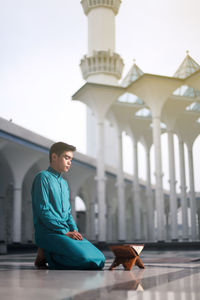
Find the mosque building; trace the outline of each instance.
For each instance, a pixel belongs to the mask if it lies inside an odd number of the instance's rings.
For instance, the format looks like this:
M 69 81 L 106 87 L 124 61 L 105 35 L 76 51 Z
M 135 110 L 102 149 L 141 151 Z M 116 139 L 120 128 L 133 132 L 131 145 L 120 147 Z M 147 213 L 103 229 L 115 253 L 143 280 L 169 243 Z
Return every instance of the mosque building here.
M 108 195 L 109 184 L 105 175 L 105 165 L 109 164 L 115 167 L 117 175 L 116 186 L 116 198 L 118 221 L 118 241 L 127 241 L 127 200 L 127 196 L 123 172 L 122 134 L 125 130 L 132 139 L 134 154 L 134 174 L 131 195 L 132 200 L 131 207 L 132 213 L 130 222 L 134 232 L 134 240 L 144 239 L 144 231 L 149 240 L 165 241 L 168 237 L 171 240 L 187 239 L 198 240 L 198 205 L 194 185 L 193 145 L 200 132 L 199 121 L 199 113 L 200 109 L 198 88 L 199 82 L 200 67 L 188 54 L 176 72 L 173 77 L 150 74 L 146 74 L 134 63 L 125 78 L 120 82 L 124 62 L 115 49 L 115 17 L 119 10 L 121 1 L 92 1 L 82 0 L 81 4 L 88 19 L 88 53 L 82 59 L 80 65 L 86 83 L 73 95 L 73 99 L 81 101 L 88 106 L 87 131 L 88 153 L 97 158 L 97 193 L 99 232 L 99 241 L 107 241 L 107 223 L 110 219 L 107 208 L 111 205 L 112 200 Z M 166 132 L 168 137 L 170 191 L 166 201 L 163 187 L 163 178 L 161 136 L 162 132 Z M 146 153 L 146 165 L 147 179 L 145 185 L 145 200 L 141 193 L 141 189 L 138 176 L 138 141 L 143 143 Z M 178 135 L 179 145 L 181 183 L 181 193 L 177 196 L 176 187 L 176 177 L 174 143 L 174 134 Z M 190 184 L 188 193 L 186 193 L 184 144 L 187 146 Z M 156 181 L 152 195 L 150 149 L 154 145 L 155 175 Z M 181 207 L 182 223 L 181 237 L 178 231 L 177 210 Z M 188 205 L 190 209 L 190 214 L 188 217 Z M 170 234 L 167 228 L 170 223 Z
M 142 241 L 146 242 L 169 241 L 198 241 L 200 236 L 200 196 L 195 190 L 193 146 L 200 133 L 200 66 L 188 53 L 173 77 L 144 73 L 134 61 L 127 75 L 121 79 L 124 65 L 123 60 L 115 50 L 115 17 L 119 12 L 121 0 L 82 0 L 81 4 L 88 21 L 88 53 L 81 58 L 80 66 L 85 83 L 71 98 L 75 101 L 80 101 L 87 105 L 87 155 L 77 152 L 69 174 L 63 176 L 68 180 L 71 192 L 70 196 L 72 211 L 81 232 L 91 241 L 106 242 L 125 242 Z M 30 189 L 35 173 L 48 167 L 48 150 L 53 141 L 41 136 L 1 118 L 0 119 L 0 253 L 5 253 L 8 245 L 14 243 L 34 243 Z M 123 171 L 123 135 L 125 131 L 132 142 L 134 176 Z M 166 134 L 168 139 L 169 183 L 169 191 L 163 188 L 163 172 L 161 138 L 162 134 Z M 138 147 L 139 143 L 143 145 L 145 152 L 145 162 L 143 162 L 146 174 L 146 180 L 140 180 L 139 175 Z M 174 141 L 175 135 L 178 140 L 179 171 L 176 166 Z M 85 207 L 80 211 L 76 212 L 76 199 L 82 199 Z M 180 192 L 177 192 L 177 172 L 180 172 Z M 155 170 L 155 185 L 152 179 L 152 169 Z M 189 179 L 189 186 L 185 185 L 187 175 Z M 150 158 L 153 150 L 154 160 Z

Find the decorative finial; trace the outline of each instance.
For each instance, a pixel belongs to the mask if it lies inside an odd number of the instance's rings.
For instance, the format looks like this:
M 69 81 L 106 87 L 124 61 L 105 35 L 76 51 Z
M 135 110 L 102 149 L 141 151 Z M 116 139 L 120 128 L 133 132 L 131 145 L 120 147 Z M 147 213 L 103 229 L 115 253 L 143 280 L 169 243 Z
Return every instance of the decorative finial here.
M 189 50 L 186 50 L 186 54 L 189 55 Z
M 136 63 L 136 59 L 134 57 L 133 61 L 134 65 Z

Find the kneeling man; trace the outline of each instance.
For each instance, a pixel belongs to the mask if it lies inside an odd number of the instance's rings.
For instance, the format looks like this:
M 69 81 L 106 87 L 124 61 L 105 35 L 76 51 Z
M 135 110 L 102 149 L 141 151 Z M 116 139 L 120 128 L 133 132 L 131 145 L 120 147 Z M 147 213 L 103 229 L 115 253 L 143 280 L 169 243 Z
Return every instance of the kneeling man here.
M 34 180 L 31 193 L 32 193 L 32 202 L 35 233 L 35 242 L 39 248 L 35 262 L 35 266 L 39 268 L 43 268 L 47 267 L 46 262 L 50 269 L 101 269 L 104 267 L 105 259 L 104 255 L 93 245 L 80 234 L 71 213 L 71 208 L 69 198 L 69 190 L 67 181 L 62 178 L 61 173 L 66 172 L 70 169 L 73 153 L 76 149 L 75 147 L 61 142 L 59 142 L 52 145 L 49 152 L 50 165 L 47 170 L 42 171 L 37 174 Z

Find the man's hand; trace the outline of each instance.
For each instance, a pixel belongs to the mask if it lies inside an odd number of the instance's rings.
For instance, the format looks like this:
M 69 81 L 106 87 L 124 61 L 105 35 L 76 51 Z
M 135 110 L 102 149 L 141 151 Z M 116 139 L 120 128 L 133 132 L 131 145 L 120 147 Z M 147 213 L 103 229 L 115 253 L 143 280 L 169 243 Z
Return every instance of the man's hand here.
M 81 234 L 75 230 L 72 232 L 70 232 L 70 231 L 65 234 L 67 236 L 73 239 L 78 240 L 82 240 L 83 239 Z

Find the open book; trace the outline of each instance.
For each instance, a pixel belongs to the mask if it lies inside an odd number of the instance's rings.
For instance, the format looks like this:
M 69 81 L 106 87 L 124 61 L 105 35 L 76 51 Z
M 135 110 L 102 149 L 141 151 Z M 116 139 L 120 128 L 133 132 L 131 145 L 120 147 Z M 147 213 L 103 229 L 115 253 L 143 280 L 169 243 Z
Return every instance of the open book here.
M 139 255 L 143 249 L 144 247 L 144 245 L 140 245 L 130 244 L 128 245 L 133 248 L 135 251 L 137 255 Z

